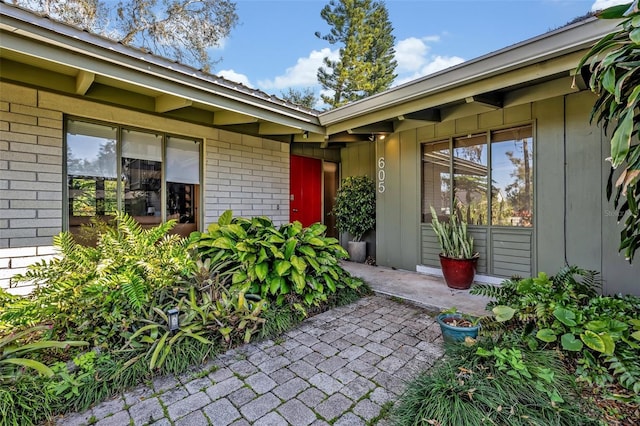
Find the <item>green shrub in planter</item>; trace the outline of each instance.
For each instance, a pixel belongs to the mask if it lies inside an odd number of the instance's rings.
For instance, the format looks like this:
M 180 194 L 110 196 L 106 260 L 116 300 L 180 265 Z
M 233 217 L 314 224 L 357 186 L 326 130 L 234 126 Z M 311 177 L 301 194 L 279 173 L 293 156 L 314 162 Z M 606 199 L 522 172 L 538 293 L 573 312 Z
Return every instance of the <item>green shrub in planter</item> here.
M 280 306 L 286 301 L 301 301 L 308 305 L 316 305 L 327 299 L 327 294 L 336 292 L 345 287 L 357 288 L 361 285 L 361 281 L 352 277 L 340 267 L 338 261 L 348 255 L 335 238 L 325 237 L 326 226 L 318 223 L 306 228 L 296 221 L 276 228 L 270 219 L 263 217 L 245 218 L 233 217 L 231 211 L 227 211 L 219 219 L 218 223 L 211 224 L 205 233 L 193 232 L 190 238 L 190 247 L 195 248 L 203 258 L 210 258 L 212 263 L 229 262 L 229 269 L 235 269 L 232 275 L 231 285 L 240 288 L 244 292 L 255 294 L 274 301 Z
M 343 179 L 336 195 L 336 201 L 332 213 L 336 218 L 336 227 L 341 232 L 348 232 L 351 236 L 354 242 L 360 241 L 365 233 L 375 228 L 376 219 L 376 201 L 375 184 L 372 179 L 366 176 L 356 176 Z

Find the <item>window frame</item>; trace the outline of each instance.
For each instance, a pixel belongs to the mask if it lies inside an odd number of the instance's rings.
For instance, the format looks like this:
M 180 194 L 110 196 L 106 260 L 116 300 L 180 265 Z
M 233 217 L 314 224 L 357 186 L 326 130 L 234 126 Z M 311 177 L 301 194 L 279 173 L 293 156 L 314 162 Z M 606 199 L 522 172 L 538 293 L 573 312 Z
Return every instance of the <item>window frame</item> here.
M 168 132 L 88 118 L 69 115 L 63 115 L 63 134 L 62 171 L 63 175 L 62 184 L 62 231 L 69 231 L 69 223 L 70 211 L 69 200 L 68 145 L 67 138 L 69 121 L 76 121 L 116 128 L 116 211 L 124 211 L 124 190 L 122 176 L 122 160 L 123 132 L 126 130 L 160 135 L 162 140 L 161 153 L 161 202 L 160 223 L 165 223 L 167 219 L 167 205 L 166 158 L 167 144 L 170 137 L 191 140 L 199 143 L 198 154 L 199 158 L 198 165 L 199 187 L 197 199 L 197 207 L 196 218 L 198 230 L 202 230 L 204 218 L 204 148 L 205 142 L 203 138 L 194 137 Z
M 429 144 L 442 143 L 448 139 L 449 160 L 450 190 L 449 199 L 450 207 L 453 208 L 455 197 L 454 157 L 455 143 L 455 139 L 476 135 L 484 134 L 486 139 L 487 151 L 487 166 L 489 173 L 487 178 L 489 183 L 486 190 L 487 204 L 487 224 L 475 225 L 469 224 L 470 227 L 486 228 L 510 230 L 531 230 L 535 229 L 537 217 L 536 210 L 537 201 L 536 198 L 537 191 L 536 176 L 537 175 L 536 164 L 537 149 L 536 124 L 535 120 L 528 120 L 528 121 L 512 123 L 507 125 L 478 129 L 463 133 L 459 133 L 453 134 L 447 137 L 434 137 L 419 143 L 420 147 L 420 175 L 421 179 L 420 184 L 420 224 L 430 224 L 430 222 L 425 220 L 425 216 L 422 211 L 424 207 L 425 198 L 424 179 L 425 168 L 424 153 L 424 146 Z M 532 179 L 533 186 L 532 201 L 532 217 L 531 226 L 523 226 L 493 225 L 492 208 L 492 200 L 491 185 L 493 173 L 492 154 L 492 143 L 491 136 L 493 132 L 507 131 L 511 129 L 516 129 L 531 126 L 531 136 L 533 152 L 531 156 L 533 178 Z

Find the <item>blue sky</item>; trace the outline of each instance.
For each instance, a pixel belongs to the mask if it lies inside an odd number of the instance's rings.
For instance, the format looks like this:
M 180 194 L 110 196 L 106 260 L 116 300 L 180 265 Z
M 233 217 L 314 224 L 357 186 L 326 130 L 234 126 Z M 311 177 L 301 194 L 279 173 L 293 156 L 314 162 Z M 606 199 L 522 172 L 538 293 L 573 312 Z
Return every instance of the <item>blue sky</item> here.
M 396 85 L 530 38 L 556 28 L 600 5 L 621 0 L 481 0 L 472 1 L 455 0 L 386 0 L 396 39 L 396 58 L 398 62 Z M 223 59 L 212 72 L 229 79 L 277 96 L 290 87 L 299 89 L 310 87 L 318 94 L 320 90 L 316 77 L 316 72 L 324 56 L 337 55 L 337 48 L 314 36 L 315 31 L 326 34 L 330 27 L 320 18 L 320 10 L 329 0 L 236 0 L 239 23 L 221 48 L 211 53 Z

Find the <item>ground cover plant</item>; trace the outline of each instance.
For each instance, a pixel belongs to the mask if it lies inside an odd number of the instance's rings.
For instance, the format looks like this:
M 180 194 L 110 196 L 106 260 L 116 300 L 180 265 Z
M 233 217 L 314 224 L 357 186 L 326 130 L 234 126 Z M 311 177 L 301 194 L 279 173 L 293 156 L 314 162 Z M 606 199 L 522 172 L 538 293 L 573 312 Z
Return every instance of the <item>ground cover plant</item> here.
M 470 347 L 461 344 L 449 346 L 445 357 L 441 359 L 428 371 L 420 375 L 409 384 L 398 405 L 392 414 L 393 423 L 399 425 L 430 425 L 434 426 L 455 425 L 581 425 L 598 424 L 597 420 L 590 418 L 580 403 L 579 396 L 572 375 L 565 370 L 557 353 L 550 351 L 513 350 L 509 353 L 488 338 Z
M 494 315 L 481 318 L 481 336 L 478 341 L 446 346 L 446 356 L 410 384 L 393 416 L 399 425 L 491 424 L 510 425 L 636 424 L 640 418 L 640 298 L 631 296 L 603 296 L 599 294 L 598 273 L 568 265 L 553 276 L 541 273 L 536 277 L 510 279 L 497 286 L 478 284 L 470 292 L 493 299 L 487 306 Z
M 0 289 L 0 426 L 38 424 L 59 413 L 83 410 L 115 393 L 148 380 L 156 375 L 181 373 L 227 349 L 258 338 L 273 337 L 289 329 L 305 317 L 338 305 L 351 302 L 370 291 L 362 282 L 351 277 L 337 264 L 344 251 L 335 240 L 326 238 L 322 226 L 303 227 L 298 223 L 284 225 L 274 233 L 266 218 L 250 219 L 235 218 L 236 223 L 262 225 L 255 227 L 265 239 L 258 239 L 256 246 L 263 247 L 278 260 L 287 259 L 290 264 L 286 271 L 282 264 L 271 261 L 264 276 L 260 249 L 252 260 L 240 250 L 220 252 L 214 258 L 200 255 L 185 239 L 169 234 L 173 221 L 146 230 L 125 214 L 119 213 L 111 225 L 100 228 L 94 248 L 78 244 L 70 234 L 62 233 L 53 240 L 60 254 L 56 259 L 34 265 L 21 279 L 33 281 L 39 287 L 27 297 L 15 297 Z M 170 330 L 167 311 L 178 308 L 180 325 L 179 330 Z M 231 221 L 230 211 L 221 217 L 217 227 L 228 232 Z M 286 236 L 284 245 L 276 247 L 279 235 Z M 194 239 L 205 240 L 199 233 Z M 294 271 L 303 279 L 293 278 Z

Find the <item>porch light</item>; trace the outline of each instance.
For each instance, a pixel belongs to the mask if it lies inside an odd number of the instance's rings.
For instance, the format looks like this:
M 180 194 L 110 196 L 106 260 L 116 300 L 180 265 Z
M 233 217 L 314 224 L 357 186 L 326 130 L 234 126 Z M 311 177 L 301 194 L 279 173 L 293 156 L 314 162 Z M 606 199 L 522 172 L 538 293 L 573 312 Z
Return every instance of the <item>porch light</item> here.
M 169 329 L 172 333 L 173 332 L 177 331 L 179 328 L 179 312 L 177 308 L 173 308 L 167 311 L 168 319 L 168 323 Z

